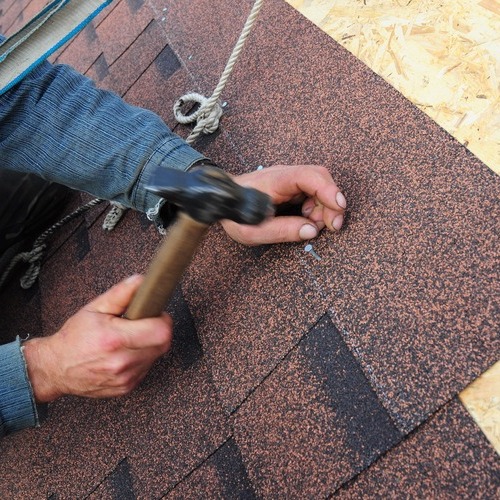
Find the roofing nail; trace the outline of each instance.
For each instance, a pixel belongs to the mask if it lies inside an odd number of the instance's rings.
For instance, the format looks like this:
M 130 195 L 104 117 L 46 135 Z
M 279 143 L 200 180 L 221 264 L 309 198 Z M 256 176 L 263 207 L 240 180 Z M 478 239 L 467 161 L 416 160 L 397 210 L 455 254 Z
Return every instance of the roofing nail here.
M 307 244 L 304 248 L 304 250 L 306 253 L 310 253 L 316 260 L 320 261 L 321 259 L 321 258 L 314 250 L 312 245 L 311 244 Z

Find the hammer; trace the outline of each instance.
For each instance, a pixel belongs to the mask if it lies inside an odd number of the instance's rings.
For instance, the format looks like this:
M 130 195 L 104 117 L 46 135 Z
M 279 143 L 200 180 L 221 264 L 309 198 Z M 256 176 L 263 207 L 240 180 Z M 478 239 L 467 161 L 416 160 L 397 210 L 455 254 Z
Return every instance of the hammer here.
M 170 299 L 175 288 L 207 230 L 210 224 L 222 219 L 229 219 L 239 223 L 256 225 L 275 212 L 269 196 L 255 189 L 239 186 L 228 175 L 218 168 L 205 166 L 186 172 L 169 168 L 159 167 L 152 173 L 148 190 L 165 198 L 169 202 L 177 205 L 180 209 L 176 220 L 152 261 L 142 284 L 132 300 L 124 316 L 129 319 L 137 319 L 159 316 Z

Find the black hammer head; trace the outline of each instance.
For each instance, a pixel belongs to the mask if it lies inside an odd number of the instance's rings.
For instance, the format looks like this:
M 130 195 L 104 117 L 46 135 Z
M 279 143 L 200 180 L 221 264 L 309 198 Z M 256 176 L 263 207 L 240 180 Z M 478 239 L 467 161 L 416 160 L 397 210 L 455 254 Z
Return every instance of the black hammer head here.
M 269 196 L 255 189 L 242 187 L 233 181 L 230 176 L 218 168 L 205 166 L 186 172 L 170 168 L 158 167 L 151 175 L 147 189 L 179 207 L 184 212 L 199 222 L 209 224 L 222 219 L 229 219 L 239 223 L 256 225 L 274 213 L 273 204 Z

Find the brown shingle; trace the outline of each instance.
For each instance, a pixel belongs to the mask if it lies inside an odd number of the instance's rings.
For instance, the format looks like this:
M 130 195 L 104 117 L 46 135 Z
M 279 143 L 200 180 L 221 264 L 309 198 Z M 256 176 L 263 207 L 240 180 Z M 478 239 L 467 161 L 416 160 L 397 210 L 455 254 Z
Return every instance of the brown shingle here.
M 99 39 L 101 48 L 104 53 L 109 64 L 113 64 L 116 59 L 135 41 L 149 24 L 153 18 L 153 14 L 149 6 L 144 5 L 137 10 L 130 8 L 130 4 L 126 0 L 121 0 L 117 5 L 99 24 L 96 29 L 97 35 Z
M 381 458 L 366 471 L 361 474 L 344 488 L 338 491 L 338 498 L 365 498 L 376 493 L 377 498 L 401 498 L 401 494 L 413 498 L 497 498 L 500 491 L 500 463 L 498 456 L 456 398 L 401 443 Z
M 196 147 L 235 174 L 275 163 L 325 163 L 348 198 L 347 226 L 339 234 L 324 233 L 312 243 L 322 259 L 318 262 L 303 252 L 304 243 L 249 249 L 230 241 L 218 225 L 211 229 L 168 310 L 174 315 L 176 331 L 172 353 L 158 362 L 140 389 L 124 399 L 92 402 L 68 397 L 52 405 L 51 416 L 41 429 L 24 431 L 1 441 L 0 495 L 10 497 L 135 495 L 139 497 L 178 496 L 278 496 L 286 492 L 297 497 L 327 495 L 368 468 L 343 494 L 408 492 L 468 496 L 475 491 L 487 497 L 497 488 L 498 462 L 456 401 L 439 409 L 494 359 L 499 347 L 494 311 L 499 294 L 493 271 L 498 240 L 493 221 L 498 209 L 498 178 L 403 97 L 281 0 L 268 0 L 223 96 L 229 103 L 219 134 L 201 140 Z M 245 0 L 237 9 L 225 0 L 197 0 L 190 3 L 122 0 L 75 40 L 60 57 L 90 67 L 101 53 L 109 71 L 116 76 L 127 100 L 153 109 L 173 126 L 171 109 L 174 99 L 189 90 L 212 90 L 253 1 Z M 130 212 L 112 233 L 101 232 L 104 205 L 64 232 L 43 269 L 39 292 L 3 293 L 4 328 L 48 335 L 87 301 L 127 275 L 145 270 L 161 238 L 143 216 Z M 393 451 L 387 451 L 414 428 L 413 434 Z M 437 414 L 427 425 L 417 426 L 436 410 Z
M 300 343 L 245 401 L 234 415 L 235 440 L 239 446 L 250 477 L 258 495 L 267 498 L 282 496 L 289 498 L 310 497 L 325 497 L 368 465 L 400 439 L 401 435 L 382 406 L 356 361 L 328 317 L 324 316 Z

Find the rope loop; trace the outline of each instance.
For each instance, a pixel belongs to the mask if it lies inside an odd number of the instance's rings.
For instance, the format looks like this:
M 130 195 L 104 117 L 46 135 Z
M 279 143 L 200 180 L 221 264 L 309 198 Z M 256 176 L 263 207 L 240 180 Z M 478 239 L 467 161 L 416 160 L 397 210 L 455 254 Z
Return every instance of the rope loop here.
M 174 115 L 177 121 L 182 124 L 186 124 L 193 123 L 197 120 L 206 104 L 209 101 L 206 97 L 198 93 L 193 92 L 186 94 L 178 99 L 175 103 L 173 109 Z M 181 109 L 186 103 L 199 104 L 198 109 L 193 112 L 188 114 L 184 114 Z
M 218 129 L 220 119 L 223 113 L 223 107 L 217 102 L 212 104 L 211 100 L 200 94 L 192 92 L 183 96 L 176 101 L 173 109 L 176 120 L 182 124 L 187 124 L 196 122 L 196 129 L 198 133 L 210 134 L 214 132 Z M 189 114 L 184 114 L 181 108 L 187 103 L 199 104 L 199 108 Z

